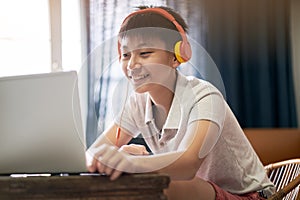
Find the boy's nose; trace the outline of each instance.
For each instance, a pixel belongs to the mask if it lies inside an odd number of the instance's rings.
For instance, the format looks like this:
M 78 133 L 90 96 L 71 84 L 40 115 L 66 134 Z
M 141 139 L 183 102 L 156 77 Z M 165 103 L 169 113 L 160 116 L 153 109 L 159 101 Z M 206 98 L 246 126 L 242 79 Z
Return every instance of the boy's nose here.
M 141 64 L 138 59 L 134 56 L 132 56 L 129 61 L 127 67 L 127 69 L 131 70 L 136 68 L 140 68 L 141 66 Z

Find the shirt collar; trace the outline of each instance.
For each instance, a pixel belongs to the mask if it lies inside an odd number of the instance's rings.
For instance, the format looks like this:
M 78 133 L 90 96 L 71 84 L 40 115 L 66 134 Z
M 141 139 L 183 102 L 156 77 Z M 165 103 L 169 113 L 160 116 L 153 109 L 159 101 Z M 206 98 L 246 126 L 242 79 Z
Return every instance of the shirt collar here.
M 180 125 L 181 115 L 181 104 L 182 96 L 184 93 L 185 88 L 187 84 L 187 81 L 182 74 L 178 71 L 177 72 L 177 78 L 176 82 L 175 93 L 169 112 L 165 123 L 163 127 L 163 129 L 178 129 L 179 125 Z M 148 124 L 149 122 L 153 122 L 154 118 L 153 113 L 153 108 L 151 99 L 149 94 L 147 94 L 147 98 L 145 112 L 145 124 Z

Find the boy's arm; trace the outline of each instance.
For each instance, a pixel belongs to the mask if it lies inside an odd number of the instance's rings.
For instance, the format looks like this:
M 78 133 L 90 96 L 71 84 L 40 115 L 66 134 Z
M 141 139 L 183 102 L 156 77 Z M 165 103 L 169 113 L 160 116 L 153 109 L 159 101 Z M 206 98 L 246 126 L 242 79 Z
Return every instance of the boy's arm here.
M 95 154 L 95 149 L 105 144 L 112 145 L 114 145 L 115 147 L 117 140 L 117 130 L 118 126 L 116 124 L 112 124 L 106 131 L 101 134 L 91 146 L 87 149 L 86 154 L 86 163 L 87 167 L 90 172 L 94 172 L 97 171 L 97 165 L 99 166 L 100 164 L 98 159 Z M 117 147 L 121 147 L 123 145 L 128 143 L 132 138 L 131 136 L 124 131 L 122 130 L 119 137 Z
M 98 160 L 105 165 L 105 168 L 101 168 L 101 173 L 107 173 L 111 175 L 111 179 L 116 179 L 121 174 L 120 171 L 132 173 L 151 172 L 155 171 L 168 174 L 174 180 L 188 180 L 193 178 L 201 165 L 202 159 L 198 159 L 200 154 L 204 158 L 211 148 L 207 148 L 207 146 L 213 146 L 217 139 L 217 137 L 213 137 L 215 141 L 211 140 L 208 145 L 206 140 L 203 149 L 202 145 L 206 135 L 210 135 L 217 136 L 219 133 L 219 128 L 215 123 L 204 120 L 200 120 L 192 123 L 189 126 L 186 134 L 192 137 L 186 137 L 186 140 L 182 141 L 188 147 L 180 151 L 148 156 L 133 156 L 121 151 L 113 146 L 103 145 L 96 149 Z
M 193 179 L 197 172 L 202 162 L 204 157 L 209 153 L 217 141 L 220 134 L 220 130 L 218 125 L 213 122 L 206 120 L 201 120 L 192 122 L 189 126 L 186 134 L 192 137 L 187 137 L 187 140 L 181 141 L 188 147 L 182 154 L 179 158 L 169 165 L 156 171 L 169 174 L 173 180 L 188 180 Z

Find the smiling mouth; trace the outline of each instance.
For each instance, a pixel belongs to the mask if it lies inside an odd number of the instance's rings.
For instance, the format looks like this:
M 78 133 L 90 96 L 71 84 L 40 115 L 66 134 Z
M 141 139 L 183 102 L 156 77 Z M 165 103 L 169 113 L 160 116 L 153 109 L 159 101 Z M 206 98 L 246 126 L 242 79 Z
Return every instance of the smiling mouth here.
M 143 74 L 145 75 L 140 75 L 128 76 L 129 78 L 136 82 L 146 78 L 150 75 L 148 74 Z

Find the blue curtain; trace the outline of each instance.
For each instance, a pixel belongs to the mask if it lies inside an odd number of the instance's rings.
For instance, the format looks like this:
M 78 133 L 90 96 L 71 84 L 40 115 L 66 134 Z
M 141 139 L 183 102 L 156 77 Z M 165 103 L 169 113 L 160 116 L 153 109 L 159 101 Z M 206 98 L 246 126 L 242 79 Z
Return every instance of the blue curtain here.
M 220 5 L 219 9 L 214 10 L 215 5 L 211 1 L 206 4 L 207 12 L 207 18 L 210 24 L 207 37 L 207 49 L 211 54 L 220 69 L 225 84 L 227 97 L 229 103 L 235 112 L 240 122 L 243 127 L 297 127 L 297 121 L 291 59 L 291 50 L 289 27 L 289 1 L 273 0 L 263 1 L 257 0 L 251 1 L 231 1 L 226 4 Z M 210 32 L 215 32 L 215 34 L 210 34 Z
M 225 87 L 226 99 L 233 111 L 236 115 L 242 127 L 297 127 L 297 119 L 293 81 L 291 57 L 290 29 L 289 25 L 290 7 L 290 0 L 272 0 L 191 0 L 186 3 L 173 0 L 169 0 L 168 3 L 177 10 L 188 9 L 189 15 L 188 22 L 191 26 L 190 31 L 193 36 L 207 51 L 213 59 L 219 70 Z

